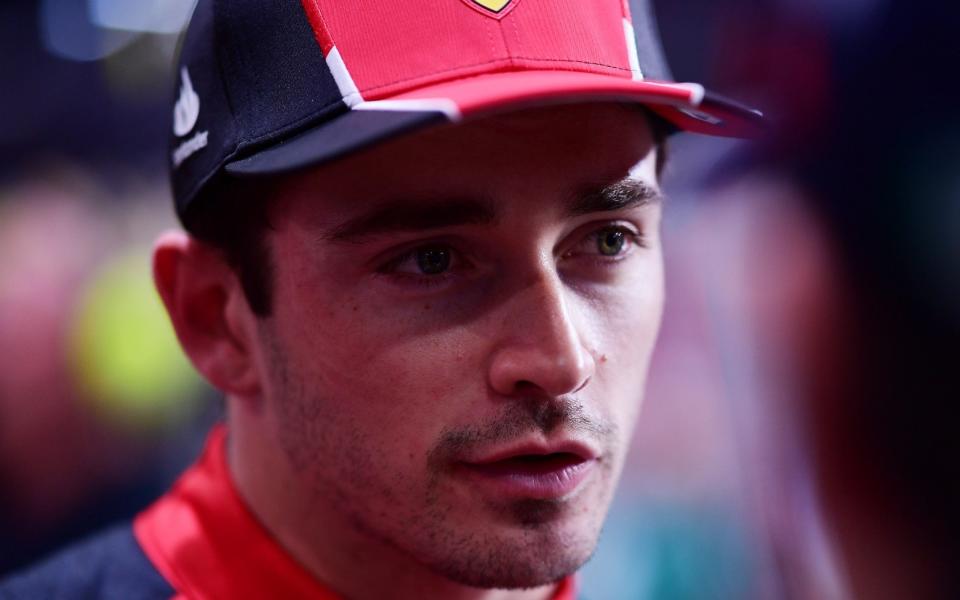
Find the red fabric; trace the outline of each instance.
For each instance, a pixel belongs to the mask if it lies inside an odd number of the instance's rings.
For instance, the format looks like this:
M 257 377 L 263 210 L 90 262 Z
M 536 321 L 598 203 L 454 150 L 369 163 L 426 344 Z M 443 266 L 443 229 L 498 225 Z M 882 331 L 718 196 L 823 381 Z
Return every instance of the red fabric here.
M 624 22 L 630 18 L 628 0 L 513 0 L 496 14 L 471 0 L 359 0 L 347 3 L 340 0 L 301 0 L 325 57 L 336 47 L 341 60 L 330 63 L 345 95 L 353 92 L 354 85 L 365 101 L 412 98 L 441 98 L 453 100 L 462 115 L 469 116 L 547 102 L 574 101 L 627 101 L 643 103 L 682 129 L 711 135 L 752 138 L 763 133 L 757 116 L 719 104 L 697 107 L 698 99 L 688 86 L 633 81 Z M 708 119 L 696 119 L 677 108 L 699 109 Z
M 315 35 L 325 57 L 332 50 L 334 43 L 330 36 L 328 28 L 316 0 L 302 0 L 302 4 Z
M 513 60 L 512 68 L 537 69 L 562 69 L 611 75 L 628 79 L 632 77 L 627 50 L 621 6 L 613 0 L 521 0 L 510 16 L 502 20 L 502 33 Z
M 249 511 L 235 489 L 228 471 L 225 454 L 226 429 L 220 425 L 211 432 L 205 450 L 197 463 L 185 472 L 171 490 L 137 517 L 134 522 L 134 534 L 149 559 L 177 592 L 176 600 L 258 600 L 266 598 L 334 600 L 338 597 L 315 579 L 283 550 Z M 559 587 L 552 600 L 573 600 L 576 594 L 574 577 L 567 577 Z
M 158 570 L 180 594 L 192 600 L 286 598 L 309 598 L 319 600 L 332 600 L 337 597 L 321 585 L 282 550 L 243 504 L 230 479 L 225 460 L 225 428 L 217 427 L 211 433 L 202 457 L 195 465 L 185 472 L 170 491 L 134 520 L 134 533 L 145 552 Z
M 562 580 L 551 600 L 575 600 L 577 595 L 576 577 L 570 576 Z
M 396 96 L 400 99 L 422 99 L 445 98 L 455 102 L 463 116 L 473 116 L 508 108 L 512 110 L 525 105 L 541 105 L 559 101 L 581 101 L 594 100 L 644 102 L 689 106 L 693 98 L 693 93 L 690 87 L 679 84 L 658 83 L 608 77 L 604 75 L 558 71 L 527 71 L 483 75 L 421 88 Z
M 642 104 L 684 130 L 717 136 L 740 137 L 754 137 L 763 133 L 762 126 L 756 120 L 717 104 L 695 106 L 696 96 L 695 87 L 685 84 L 619 79 L 597 74 L 556 71 L 525 71 L 489 74 L 419 88 L 399 95 L 396 99 L 446 99 L 455 103 L 462 117 L 473 117 L 553 103 L 601 101 L 616 101 Z M 719 123 L 710 123 L 690 117 L 679 109 L 697 109 L 718 119 Z
M 489 72 L 525 69 L 557 69 L 606 74 L 626 78 L 631 76 L 623 25 L 622 4 L 616 0 L 514 0 L 497 15 L 459 0 L 369 0 L 346 3 L 341 0 L 302 0 L 310 21 L 326 55 L 335 45 L 354 82 L 365 100 L 384 99 L 421 85 Z

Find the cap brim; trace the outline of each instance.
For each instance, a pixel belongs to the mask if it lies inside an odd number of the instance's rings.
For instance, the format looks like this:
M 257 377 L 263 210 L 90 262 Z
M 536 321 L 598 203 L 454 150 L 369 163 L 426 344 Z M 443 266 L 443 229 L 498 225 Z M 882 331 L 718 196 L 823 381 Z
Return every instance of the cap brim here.
M 763 131 L 763 117 L 760 112 L 707 92 L 698 84 L 639 81 L 599 74 L 562 71 L 517 71 L 487 74 L 423 87 L 391 98 L 358 103 L 345 113 L 281 142 L 229 163 L 224 167 L 228 173 L 241 176 L 279 174 L 302 169 L 333 160 L 394 137 L 433 125 L 448 123 L 525 108 L 552 104 L 590 102 L 625 102 L 643 105 L 680 129 L 710 135 L 732 137 L 755 137 Z

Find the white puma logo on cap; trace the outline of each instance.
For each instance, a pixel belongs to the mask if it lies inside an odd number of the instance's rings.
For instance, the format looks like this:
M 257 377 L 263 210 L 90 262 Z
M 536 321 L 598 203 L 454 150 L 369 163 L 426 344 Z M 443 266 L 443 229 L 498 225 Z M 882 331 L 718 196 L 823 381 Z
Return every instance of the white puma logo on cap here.
M 181 73 L 181 79 L 182 83 L 179 98 L 175 104 L 173 130 L 177 137 L 182 137 L 191 132 L 197 123 L 200 107 L 199 97 L 193 87 L 187 68 L 182 66 Z M 186 159 L 207 146 L 208 142 L 208 131 L 202 131 L 179 144 L 172 154 L 172 160 L 174 168 L 178 168 Z
M 196 123 L 199 115 L 200 105 L 199 97 L 194 90 L 187 68 L 183 67 L 181 70 L 181 77 L 182 85 L 180 91 L 180 95 L 174 107 L 174 113 L 173 130 L 176 136 L 181 137 L 186 135 L 192 130 Z

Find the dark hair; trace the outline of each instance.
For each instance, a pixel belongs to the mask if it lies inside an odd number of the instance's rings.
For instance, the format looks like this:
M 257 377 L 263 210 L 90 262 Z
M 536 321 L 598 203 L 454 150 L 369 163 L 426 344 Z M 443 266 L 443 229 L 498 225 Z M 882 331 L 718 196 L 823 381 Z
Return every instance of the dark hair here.
M 266 241 L 266 232 L 271 228 L 267 206 L 278 185 L 279 178 L 240 179 L 223 176 L 220 180 L 207 186 L 184 217 L 187 230 L 196 238 L 220 251 L 239 279 L 249 306 L 256 316 L 265 317 L 270 315 L 272 304 L 272 281 L 274 266 Z M 656 174 L 660 177 L 667 159 L 667 138 L 675 129 L 671 124 L 644 109 L 649 119 L 657 151 Z
M 668 156 L 668 139 L 671 134 L 678 131 L 673 125 L 651 113 L 650 119 L 654 142 L 657 152 L 655 170 L 658 180 L 662 180 L 663 172 L 665 168 Z
M 268 211 L 271 196 L 275 191 L 277 182 L 276 178 L 242 179 L 225 177 L 204 189 L 184 218 L 185 227 L 194 237 L 220 251 L 239 279 L 247 301 L 253 313 L 263 318 L 270 315 L 272 304 L 272 290 L 273 266 L 272 258 L 266 243 L 266 233 L 271 227 Z

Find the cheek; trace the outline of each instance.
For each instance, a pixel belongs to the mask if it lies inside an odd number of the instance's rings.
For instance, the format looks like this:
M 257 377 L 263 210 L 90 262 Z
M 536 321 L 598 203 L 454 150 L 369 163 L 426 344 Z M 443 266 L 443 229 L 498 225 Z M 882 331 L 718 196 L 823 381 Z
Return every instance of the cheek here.
M 664 298 L 663 275 L 661 263 L 659 259 L 649 262 L 637 276 L 625 285 L 595 301 L 593 313 L 593 325 L 596 335 L 594 344 L 597 357 L 597 379 L 618 422 L 629 430 L 632 426 L 641 405 L 651 357 L 659 331 L 663 310 Z
M 276 314 L 278 333 L 286 348 L 289 377 L 301 378 L 303 390 L 298 401 L 320 405 L 325 413 L 336 412 L 336 423 L 330 422 L 327 428 L 333 436 L 351 430 L 356 441 L 377 440 L 369 446 L 386 454 L 380 458 L 398 467 L 409 462 L 420 464 L 445 426 L 456 424 L 458 407 L 463 407 L 464 393 L 479 379 L 479 373 L 470 373 L 465 330 L 454 327 L 443 331 L 418 332 L 415 320 L 397 317 L 374 299 L 346 296 L 338 300 L 320 297 L 316 302 L 298 304 Z

